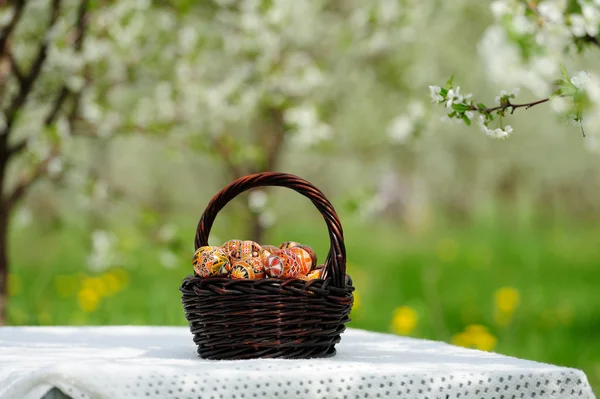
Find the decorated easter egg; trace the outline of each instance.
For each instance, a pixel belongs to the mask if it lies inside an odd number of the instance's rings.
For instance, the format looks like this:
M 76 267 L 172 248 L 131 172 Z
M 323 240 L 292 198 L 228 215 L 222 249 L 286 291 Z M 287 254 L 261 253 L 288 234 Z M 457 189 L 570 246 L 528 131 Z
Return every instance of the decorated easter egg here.
M 241 247 L 242 240 L 234 239 L 228 241 L 221 246 L 228 255 L 233 252 L 238 252 Z
M 284 273 L 285 267 L 287 260 L 287 256 L 284 251 L 279 249 L 276 249 L 271 251 L 264 261 L 265 271 L 266 276 L 272 278 L 280 278 Z
M 275 246 L 271 245 L 262 245 L 264 259 L 268 258 L 273 252 L 279 250 L 279 248 Z
M 284 271 L 281 277 L 284 278 L 296 278 L 305 269 L 306 265 L 301 264 L 301 259 L 296 253 L 289 249 L 282 249 L 282 258 L 284 261 Z
M 265 268 L 263 263 L 260 258 L 247 258 L 247 259 L 236 261 L 232 266 L 230 277 L 233 279 L 260 279 L 265 278 Z
M 261 246 L 257 243 L 252 241 L 246 240 L 241 242 L 238 247 L 234 248 L 229 254 L 230 258 L 233 264 L 238 260 L 242 260 L 252 258 L 259 258 L 263 256 L 263 250 Z
M 310 255 L 312 263 L 312 267 L 313 269 L 316 268 L 317 264 L 317 257 L 316 253 L 310 246 L 306 245 L 301 245 L 301 248 L 305 250 Z
M 204 246 L 197 249 L 193 258 L 193 266 L 197 275 L 202 278 L 220 276 L 224 275 L 228 273 L 231 265 L 228 257 L 225 251 L 221 247 L 211 246 Z
M 287 250 L 296 255 L 297 261 L 299 268 L 299 275 L 304 275 L 308 274 L 312 267 L 312 259 L 309 253 L 302 247 L 293 247 Z
M 311 280 L 320 279 L 321 277 L 321 270 L 313 270 L 306 275 L 297 277 L 300 279 L 308 281 Z
M 284 242 L 279 245 L 279 249 L 288 249 L 301 246 L 301 244 L 297 242 L 291 241 L 286 241 L 288 242 Z

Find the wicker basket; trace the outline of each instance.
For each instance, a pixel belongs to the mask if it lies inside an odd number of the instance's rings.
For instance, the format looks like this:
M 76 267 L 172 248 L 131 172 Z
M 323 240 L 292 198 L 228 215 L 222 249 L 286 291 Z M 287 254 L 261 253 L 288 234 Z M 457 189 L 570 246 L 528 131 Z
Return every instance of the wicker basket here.
M 184 279 L 181 288 L 183 308 L 201 358 L 210 359 L 288 358 L 295 359 L 333 356 L 336 352 L 335 345 L 339 342 L 353 304 L 352 281 L 346 274 L 346 255 L 341 224 L 332 205 L 321 191 L 308 182 L 296 176 L 283 173 L 268 172 L 246 176 L 231 183 L 212 198 L 199 222 L 195 239 L 195 248 L 208 245 L 208 235 L 218 212 L 231 200 L 244 191 L 261 186 L 280 186 L 290 188 L 309 198 L 323 216 L 329 230 L 330 248 L 321 279 L 306 281 L 295 279 L 234 280 L 225 278 L 201 278 L 191 275 Z

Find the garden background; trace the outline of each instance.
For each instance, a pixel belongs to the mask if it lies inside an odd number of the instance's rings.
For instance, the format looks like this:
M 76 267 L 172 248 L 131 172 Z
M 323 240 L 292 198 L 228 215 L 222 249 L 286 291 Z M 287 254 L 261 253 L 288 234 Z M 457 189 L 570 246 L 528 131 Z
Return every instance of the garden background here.
M 442 84 L 453 74 L 464 92 L 474 92 L 489 103 L 504 86 L 491 79 L 489 27 L 494 20 L 488 3 L 471 0 L 435 1 L 384 0 L 320 2 L 250 1 L 239 2 L 147 1 L 50 1 L 28 2 L 9 44 L 23 71 L 35 65 L 38 44 L 48 40 L 47 56 L 26 102 L 21 105 L 10 142 L 24 152 L 8 166 L 2 188 L 28 186 L 10 211 L 7 325 L 186 325 L 178 289 L 182 279 L 190 273 L 195 227 L 210 197 L 236 177 L 268 169 L 297 174 L 321 188 L 333 203 L 344 226 L 350 273 L 357 289 L 350 327 L 445 341 L 462 346 L 583 369 L 597 392 L 600 386 L 600 158 L 578 127 L 563 123 L 546 104 L 510 116 L 515 132 L 509 140 L 493 140 L 474 127 L 441 122 L 443 111 L 431 104 L 428 85 Z M 308 200 L 288 190 L 273 188 L 240 196 L 220 213 L 210 238 L 217 245 L 234 238 L 255 239 L 271 244 L 292 240 L 311 245 L 323 261 L 329 248 L 325 223 Z M 23 89 L 7 51 L 3 52 L 2 91 L 4 111 L 7 96 Z M 580 69 L 598 69 L 598 50 L 575 60 Z M 7 27 L 19 2 L 2 3 L 1 26 Z M 57 114 L 46 124 L 63 89 L 74 97 L 58 104 Z M 525 102 L 537 99 L 533 92 L 523 89 L 519 95 Z M 47 179 L 36 179 L 38 165 Z

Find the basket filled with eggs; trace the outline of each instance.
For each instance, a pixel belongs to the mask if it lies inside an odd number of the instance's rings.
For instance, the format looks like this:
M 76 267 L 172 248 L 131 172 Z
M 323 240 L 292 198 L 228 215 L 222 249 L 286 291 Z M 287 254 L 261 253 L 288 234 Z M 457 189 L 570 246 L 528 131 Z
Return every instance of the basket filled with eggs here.
M 261 358 L 284 358 L 297 359 L 334 356 L 336 352 L 335 346 L 340 340 L 352 308 L 354 288 L 350 277 L 346 275 L 346 257 L 342 227 L 334 208 L 321 191 L 305 180 L 291 174 L 268 172 L 243 177 L 232 182 L 212 198 L 199 221 L 195 239 L 195 251 L 192 262 L 194 274 L 185 278 L 181 286 L 183 308 L 200 357 L 215 360 Z M 260 186 L 280 186 L 290 188 L 310 199 L 323 216 L 329 232 L 330 250 L 324 262 L 319 265 L 316 252 L 309 246 L 287 240 L 278 246 L 260 244 L 252 241 L 232 239 L 219 246 L 208 246 L 208 235 L 218 212 L 231 200 L 243 192 Z

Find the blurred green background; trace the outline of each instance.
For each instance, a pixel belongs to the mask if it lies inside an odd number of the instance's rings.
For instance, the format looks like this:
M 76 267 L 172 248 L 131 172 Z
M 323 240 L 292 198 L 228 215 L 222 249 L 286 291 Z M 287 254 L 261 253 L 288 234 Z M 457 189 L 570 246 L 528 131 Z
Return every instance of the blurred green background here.
M 100 26 L 112 14 L 124 29 L 136 20 L 140 31 L 109 62 L 128 61 L 124 80 L 109 78 L 111 68 L 99 61 L 87 70 L 100 114 L 109 119 L 119 114 L 124 122 L 114 125 L 110 141 L 83 137 L 65 150 L 66 172 L 57 182 L 43 181 L 36 184 L 12 214 L 9 242 L 10 256 L 8 325 L 91 325 L 120 324 L 186 325 L 178 289 L 182 279 L 192 271 L 191 261 L 196 224 L 210 198 L 237 175 L 268 169 L 296 173 L 323 190 L 337 209 L 344 226 L 349 270 L 357 289 L 351 327 L 438 340 L 482 350 L 583 369 L 597 392 L 600 384 L 600 158 L 586 150 L 579 129 L 564 125 L 547 107 L 537 107 L 509 118 L 517 133 L 507 141 L 491 141 L 476 128 L 440 123 L 443 112 L 429 105 L 427 84 L 441 85 L 453 73 L 467 91 L 490 102 L 501 88 L 489 83 L 478 60 L 477 45 L 491 19 L 486 1 L 403 2 L 401 15 L 387 21 L 378 1 L 341 3 L 319 8 L 323 19 L 305 29 L 315 29 L 317 38 L 298 38 L 281 27 L 272 34 L 287 45 L 311 54 L 328 82 L 306 94 L 284 94 L 281 100 L 272 89 L 256 89 L 261 100 L 250 115 L 232 106 L 243 117 L 228 119 L 217 129 L 213 119 L 196 121 L 191 114 L 215 116 L 212 108 L 200 105 L 223 79 L 236 74 L 239 58 L 252 63 L 259 57 L 250 50 L 245 56 L 221 54 L 223 43 L 203 30 L 204 23 L 220 12 L 218 5 L 193 7 L 194 2 L 149 2 L 143 15 L 134 5 L 126 12 L 96 3 L 91 26 Z M 222 211 L 210 236 L 214 243 L 260 236 L 263 244 L 294 240 L 314 247 L 322 261 L 328 250 L 328 234 L 322 219 L 309 201 L 290 191 L 274 187 L 258 195 L 242 195 Z M 298 104 L 314 104 L 329 133 L 315 141 L 283 121 L 281 114 Z M 196 98 L 190 113 L 166 121 L 140 118 L 165 109 L 160 96 L 148 97 L 162 81 L 170 81 L 181 64 L 193 70 L 174 87 L 168 106 L 180 109 Z M 324 25 L 334 30 L 343 15 L 356 13 L 363 6 L 373 27 L 362 39 L 347 34 L 353 27 L 339 28 L 336 53 L 328 40 L 317 40 Z M 197 27 L 202 40 L 189 53 L 169 52 L 168 42 L 190 26 Z M 410 124 L 408 138 L 400 140 L 388 131 L 395 117 L 411 113 L 419 115 Z M 388 46 L 372 55 L 357 54 L 366 40 L 375 40 L 378 32 L 389 32 Z M 597 53 L 577 60 L 583 65 L 598 66 Z M 264 74 L 283 75 L 288 64 L 273 62 L 278 68 Z M 232 95 L 231 105 L 249 90 L 244 86 Z M 176 22 L 158 26 L 166 14 Z M 107 40 L 114 44 L 125 41 L 116 34 Z M 130 101 L 139 98 L 149 100 L 138 106 Z M 101 117 L 90 125 L 107 126 Z M 14 177 L 26 165 L 13 166 Z M 529 93 L 521 93 L 525 101 L 535 98 Z M 37 104 L 45 104 L 47 97 L 39 95 Z M 262 80 L 260 73 L 248 85 Z M 98 44 L 104 36 L 97 28 Z

